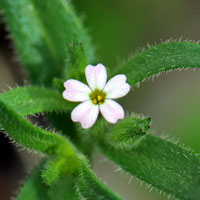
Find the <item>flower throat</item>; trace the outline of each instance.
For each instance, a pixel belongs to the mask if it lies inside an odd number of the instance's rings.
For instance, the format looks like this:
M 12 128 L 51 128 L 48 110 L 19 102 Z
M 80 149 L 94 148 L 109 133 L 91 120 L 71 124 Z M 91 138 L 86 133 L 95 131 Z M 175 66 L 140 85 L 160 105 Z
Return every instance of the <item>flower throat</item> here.
M 90 98 L 93 103 L 93 104 L 98 105 L 103 104 L 105 100 L 106 94 L 103 92 L 97 89 L 95 90 L 90 94 Z

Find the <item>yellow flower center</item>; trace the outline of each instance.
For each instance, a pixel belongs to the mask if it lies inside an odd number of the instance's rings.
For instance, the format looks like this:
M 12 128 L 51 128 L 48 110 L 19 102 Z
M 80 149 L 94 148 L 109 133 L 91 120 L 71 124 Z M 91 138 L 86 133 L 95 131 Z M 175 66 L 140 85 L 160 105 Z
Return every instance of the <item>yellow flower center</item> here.
M 106 96 L 107 95 L 103 92 L 97 89 L 95 90 L 90 94 L 90 98 L 93 103 L 93 104 L 98 105 L 103 104 L 105 100 Z

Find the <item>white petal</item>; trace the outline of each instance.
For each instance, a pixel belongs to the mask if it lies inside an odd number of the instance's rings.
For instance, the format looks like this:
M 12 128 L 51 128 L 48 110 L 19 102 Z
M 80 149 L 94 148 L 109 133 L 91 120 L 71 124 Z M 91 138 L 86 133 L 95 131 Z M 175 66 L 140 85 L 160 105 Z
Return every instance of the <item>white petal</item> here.
M 92 90 L 97 89 L 102 90 L 105 86 L 107 79 L 107 74 L 105 66 L 101 64 L 99 64 L 95 66 L 89 65 L 86 67 L 85 72 L 86 77 L 88 84 Z
M 124 117 L 124 111 L 121 105 L 119 104 L 115 101 L 108 99 L 107 99 L 105 103 L 101 105 L 100 106 L 100 111 L 103 116 L 108 122 L 113 124 L 117 122 L 119 119 L 123 119 Z
M 104 91 L 106 94 L 106 98 L 115 99 L 125 96 L 130 90 L 130 86 L 127 82 L 126 84 L 126 76 L 122 74 L 118 74 L 120 75 L 117 75 L 110 79 L 107 83 L 105 87 Z
M 89 94 L 91 93 L 91 89 L 86 85 L 79 81 L 72 79 L 68 80 L 64 83 L 64 85 L 66 89 L 63 93 L 63 97 L 67 100 L 75 102 L 80 102 L 85 101 L 90 99 Z
M 76 107 L 74 109 L 71 114 L 71 117 L 74 122 L 80 122 L 82 127 L 82 128 L 86 129 L 92 127 L 95 122 L 97 119 L 99 112 L 99 107 L 98 105 L 94 105 L 91 101 L 87 101 L 80 104 Z

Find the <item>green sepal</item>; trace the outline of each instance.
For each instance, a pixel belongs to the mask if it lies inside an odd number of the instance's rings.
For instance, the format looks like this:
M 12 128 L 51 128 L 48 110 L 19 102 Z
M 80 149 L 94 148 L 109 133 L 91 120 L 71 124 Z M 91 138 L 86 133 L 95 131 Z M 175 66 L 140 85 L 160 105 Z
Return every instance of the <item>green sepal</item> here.
M 132 146 L 137 145 L 137 144 L 140 140 L 139 139 L 143 137 L 146 133 L 150 127 L 151 121 L 151 119 L 140 116 L 135 116 L 137 115 L 132 114 L 132 116 L 126 118 L 120 121 L 108 131 L 109 132 L 105 134 L 105 138 L 106 136 L 111 145 L 113 145 L 118 148 L 127 149 L 132 148 Z

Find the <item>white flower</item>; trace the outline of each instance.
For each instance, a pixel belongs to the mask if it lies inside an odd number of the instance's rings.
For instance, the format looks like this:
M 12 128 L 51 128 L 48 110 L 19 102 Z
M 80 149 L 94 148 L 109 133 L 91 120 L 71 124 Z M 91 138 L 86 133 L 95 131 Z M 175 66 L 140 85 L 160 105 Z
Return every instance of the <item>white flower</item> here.
M 63 96 L 66 100 L 74 102 L 82 102 L 76 107 L 74 109 L 71 114 L 71 117 L 74 122 L 80 122 L 83 129 L 91 128 L 97 119 L 99 112 L 101 113 L 106 120 L 110 123 L 114 124 L 120 119 L 124 119 L 124 111 L 120 104 L 111 99 L 116 99 L 125 96 L 130 90 L 130 85 L 126 81 L 126 76 L 122 74 L 117 75 L 112 78 L 106 83 L 107 79 L 107 74 L 105 66 L 99 63 L 97 66 L 88 65 L 85 70 L 86 77 L 89 87 L 83 83 L 77 80 L 71 79 L 67 80 L 64 84 L 66 89 L 63 93 Z

